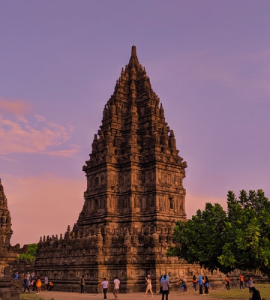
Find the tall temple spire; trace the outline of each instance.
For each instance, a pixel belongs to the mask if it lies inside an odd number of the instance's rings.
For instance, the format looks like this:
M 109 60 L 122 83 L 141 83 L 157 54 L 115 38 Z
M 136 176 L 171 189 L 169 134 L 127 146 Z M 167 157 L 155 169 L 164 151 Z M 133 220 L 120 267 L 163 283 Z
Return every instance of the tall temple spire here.
M 10 245 L 10 240 L 13 232 L 11 229 L 11 219 L 9 209 L 8 211 L 7 199 L 4 192 L 4 187 L 3 187 L 1 179 L 0 180 L 0 249 L 3 248 L 8 248 Z
M 138 59 L 135 46 L 132 46 L 131 55 L 128 65 L 122 68 L 113 93 L 105 105 L 101 125 L 94 136 L 90 156 L 83 167 L 87 180 L 87 189 L 84 194 L 85 201 L 77 222 L 71 230 L 70 227 L 62 240 L 55 242 L 53 238 L 41 241 L 35 267 L 37 272 L 56 277 L 57 286 L 70 289 L 70 280 L 79 275 L 87 275 L 88 283 L 86 287 L 88 291 L 96 292 L 99 281 L 104 277 L 108 276 L 110 281 L 115 276 L 120 276 L 125 292 L 142 291 L 145 287 L 145 275 L 151 274 L 153 287 L 159 290 L 159 279 L 162 271 L 172 272 L 172 282 L 179 276 L 174 272 L 180 268 L 178 259 L 170 259 L 169 264 L 165 253 L 168 247 L 173 245 L 173 230 L 176 220 L 186 220 L 185 205 L 185 196 L 186 192 L 183 186 L 183 181 L 187 165 L 178 154 L 174 132 L 165 120 L 164 111 L 159 99 L 151 87 L 150 80 Z M 76 256 L 76 260 L 72 257 L 71 253 Z M 66 269 L 72 264 L 72 269 Z
M 133 58 L 137 57 L 136 48 L 136 46 L 134 45 L 132 46 L 131 57 L 135 57 Z

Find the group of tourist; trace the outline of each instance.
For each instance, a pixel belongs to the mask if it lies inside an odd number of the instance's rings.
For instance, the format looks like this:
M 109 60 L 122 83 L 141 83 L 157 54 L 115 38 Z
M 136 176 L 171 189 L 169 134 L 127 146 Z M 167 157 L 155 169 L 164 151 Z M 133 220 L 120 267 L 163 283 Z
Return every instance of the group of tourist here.
M 41 291 L 42 283 L 40 277 L 35 275 L 34 271 L 30 274 L 29 272 L 25 273 L 24 272 L 23 283 L 23 292 L 27 292 L 26 291 L 30 292 L 31 287 L 32 289 L 32 291 L 37 293 L 38 295 Z M 48 291 L 53 289 L 54 285 L 51 281 L 50 282 L 48 278 L 45 274 L 44 282 L 45 290 L 49 290 Z M 14 280 L 15 281 L 19 280 L 19 276 L 20 277 L 18 272 L 15 272 L 12 276 Z
M 204 276 L 200 275 L 199 274 L 198 279 L 195 274 L 192 279 L 192 289 L 193 287 L 194 291 L 197 291 L 197 284 L 199 287 L 199 294 L 205 294 L 205 295 L 209 294 L 209 281 L 208 276 Z M 184 275 L 182 279 L 179 282 L 180 287 L 183 292 L 187 292 L 187 281 Z
M 244 282 L 245 284 L 244 276 L 241 274 L 240 273 L 239 280 L 239 286 L 240 290 L 244 290 Z M 230 279 L 228 273 L 225 278 L 225 287 L 228 292 L 230 289 Z M 253 281 L 252 277 L 249 276 L 247 282 L 248 287 L 249 289 L 250 294 L 251 292 L 251 288 L 254 287 Z
M 254 287 L 254 285 L 252 277 L 249 276 L 247 281 L 247 285 L 249 290 L 249 292 L 251 295 L 250 300 L 261 300 L 260 292 Z M 245 286 L 244 287 L 245 279 L 242 273 L 241 275 L 240 273 L 239 278 L 239 288 L 240 290 L 244 290 Z M 225 287 L 228 292 L 230 289 L 230 279 L 228 273 L 225 278 Z

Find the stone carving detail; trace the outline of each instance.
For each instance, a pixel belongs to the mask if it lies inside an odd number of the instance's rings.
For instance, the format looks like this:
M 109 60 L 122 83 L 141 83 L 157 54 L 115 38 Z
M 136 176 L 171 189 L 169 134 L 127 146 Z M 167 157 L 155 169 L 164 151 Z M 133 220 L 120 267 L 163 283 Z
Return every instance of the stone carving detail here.
M 173 275 L 178 267 L 185 268 L 185 265 L 176 258 L 166 258 L 166 249 L 173 244 L 172 236 L 175 221 L 186 219 L 184 200 L 186 192 L 182 185 L 187 165 L 178 154 L 174 132 L 168 125 L 165 119 L 163 106 L 151 86 L 150 80 L 145 70 L 138 61 L 135 45 L 133 46 L 129 63 L 121 72 L 120 78 L 116 81 L 115 90 L 105 105 L 103 113 L 102 123 L 98 132 L 94 136 L 90 158 L 83 167 L 87 180 L 87 189 L 84 194 L 85 203 L 77 221 L 73 228 L 68 227 L 67 232 L 58 239 L 51 237 L 40 239 L 35 267 L 36 271 L 40 275 L 48 274 L 55 282 L 55 287 L 62 290 L 78 290 L 77 281 L 82 274 L 86 279 L 86 292 L 97 292 L 97 283 L 105 276 L 111 281 L 116 274 L 122 282 L 121 288 L 125 291 L 140 291 L 145 289 L 144 279 L 149 271 L 155 288 L 159 288 L 159 276 L 166 271 Z M 172 280 L 176 280 L 175 275 Z

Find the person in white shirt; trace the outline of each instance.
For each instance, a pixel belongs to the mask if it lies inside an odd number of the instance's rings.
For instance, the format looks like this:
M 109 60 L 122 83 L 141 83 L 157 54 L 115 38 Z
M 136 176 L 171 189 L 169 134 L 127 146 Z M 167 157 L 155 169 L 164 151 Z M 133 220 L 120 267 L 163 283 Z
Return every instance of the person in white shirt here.
M 107 299 L 107 293 L 109 285 L 109 283 L 106 279 L 105 277 L 103 281 L 100 285 L 100 287 L 101 285 L 103 289 L 104 299 Z
M 118 293 L 120 285 L 120 281 L 117 276 L 116 276 L 114 280 L 114 289 L 113 293 L 115 297 L 115 300 L 119 299 L 118 298 Z
M 48 290 L 49 280 L 47 275 L 46 274 L 44 279 L 45 289 Z

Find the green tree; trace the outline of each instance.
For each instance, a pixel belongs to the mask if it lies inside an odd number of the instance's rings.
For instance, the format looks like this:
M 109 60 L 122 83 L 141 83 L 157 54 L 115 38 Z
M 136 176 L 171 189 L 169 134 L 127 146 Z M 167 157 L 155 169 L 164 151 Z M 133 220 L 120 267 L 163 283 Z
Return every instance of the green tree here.
M 28 244 L 28 249 L 27 253 L 22 253 L 19 255 L 19 259 L 29 259 L 31 261 L 35 259 L 36 258 L 37 248 L 37 244 L 33 243 L 34 244 Z
M 206 203 L 204 211 L 198 210 L 196 215 L 186 222 L 177 221 L 174 233 L 174 240 L 177 246 L 169 248 L 167 254 L 173 256 L 177 256 L 184 259 L 189 263 L 197 263 L 206 268 L 213 270 L 218 269 L 225 273 L 232 271 L 236 268 L 242 270 L 260 270 L 270 278 L 270 203 L 262 190 L 245 192 L 247 191 L 242 190 L 237 198 L 233 192 L 229 191 L 227 197 L 227 202 L 228 208 L 226 213 L 219 204 Z

